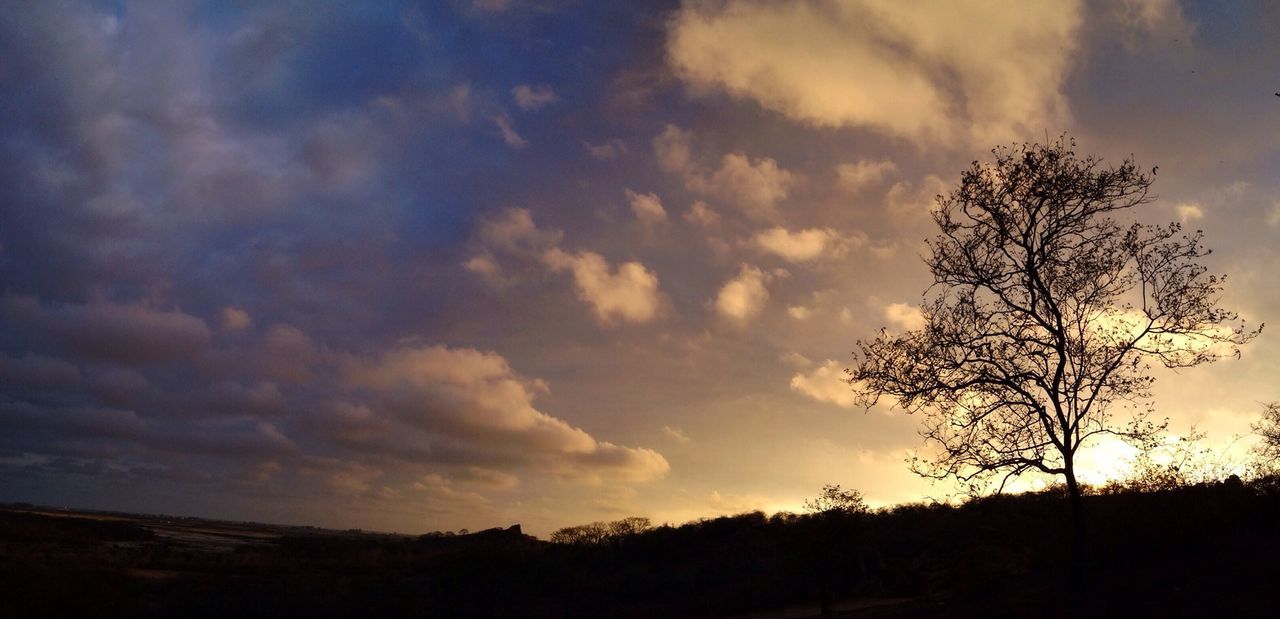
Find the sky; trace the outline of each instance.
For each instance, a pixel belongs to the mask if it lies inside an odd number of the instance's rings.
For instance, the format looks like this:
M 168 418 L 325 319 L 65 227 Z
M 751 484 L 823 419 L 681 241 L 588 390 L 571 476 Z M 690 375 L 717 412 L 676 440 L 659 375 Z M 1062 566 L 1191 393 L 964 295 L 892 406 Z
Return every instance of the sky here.
M 933 200 L 995 146 L 1073 135 L 1081 153 L 1158 168 L 1153 201 L 1134 214 L 1139 220 L 1205 230 L 1210 270 L 1228 275 L 1223 303 L 1254 324 L 1280 321 L 1280 7 L 1270 3 L 1187 3 L 1174 0 L 902 3 L 885 0 L 622 2 L 499 0 L 405 2 L 49 2 L 0 6 L 0 500 L 417 533 L 521 524 L 530 533 L 634 515 L 666 523 L 753 510 L 796 510 L 827 483 L 861 490 L 873 506 L 944 497 L 956 489 L 916 478 L 903 462 L 920 447 L 916 419 L 890 407 L 858 408 L 842 378 L 859 338 L 918 327 Z M 1238 359 L 1157 376 L 1153 406 L 1177 433 L 1196 428 L 1213 444 L 1244 455 L 1263 402 L 1280 399 L 1280 348 L 1267 330 Z M 1104 446 L 1082 455 L 1086 482 L 1116 474 L 1119 453 Z

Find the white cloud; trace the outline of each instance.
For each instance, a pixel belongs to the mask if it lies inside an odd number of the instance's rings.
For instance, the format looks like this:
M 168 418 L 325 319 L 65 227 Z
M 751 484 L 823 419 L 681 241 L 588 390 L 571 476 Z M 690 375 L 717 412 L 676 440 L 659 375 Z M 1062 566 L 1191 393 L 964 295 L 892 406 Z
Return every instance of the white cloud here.
M 505 143 L 512 148 L 517 149 L 525 148 L 529 143 L 517 133 L 514 128 L 509 117 L 505 114 L 500 114 L 493 118 L 494 123 L 499 129 Z
M 831 228 L 814 228 L 791 232 L 781 227 L 774 227 L 757 233 L 753 240 L 757 247 L 793 263 L 810 261 L 823 257 L 840 257 L 846 252 L 851 243 L 858 243 L 860 239 L 843 237 Z
M 768 276 L 757 267 L 743 264 L 738 275 L 726 282 L 720 289 L 714 302 L 715 309 L 723 317 L 736 322 L 745 323 L 757 316 L 763 309 L 769 298 L 769 293 L 765 286 Z
M 1180 203 L 1175 208 L 1180 221 L 1184 224 L 1202 219 L 1204 216 L 1203 208 L 1198 204 L 1194 203 Z
M 520 84 L 513 88 L 511 93 L 518 107 L 526 111 L 538 110 L 557 101 L 557 95 L 549 86 L 541 85 L 535 87 L 527 84 Z
M 632 210 L 638 220 L 647 225 L 652 225 L 666 222 L 667 214 L 657 195 L 652 193 L 641 194 L 626 188 L 625 192 Z
M 1280 225 L 1280 200 L 1272 208 L 1267 217 L 1267 225 L 1274 226 Z
M 811 308 L 801 305 L 794 305 L 792 306 L 788 306 L 787 311 L 788 315 L 794 319 L 799 320 L 806 320 L 812 315 L 813 311 Z
M 884 308 L 884 317 L 893 325 L 901 330 L 919 330 L 924 328 L 925 324 L 925 319 L 919 308 L 903 303 L 891 303 Z
M 854 163 L 845 163 L 836 165 L 836 170 L 841 188 L 852 193 L 880 180 L 897 169 L 896 165 L 893 161 L 887 160 L 861 160 Z
M 568 253 L 555 247 L 544 254 L 543 261 L 553 271 L 570 270 L 573 275 L 579 298 L 591 306 L 600 324 L 610 325 L 619 320 L 624 322 L 641 323 L 649 322 L 658 316 L 662 301 L 656 276 L 639 262 L 625 262 L 613 270 L 602 256 L 593 252 Z
M 843 368 L 836 360 L 827 360 L 821 365 L 808 372 L 799 372 L 794 375 L 790 382 L 791 389 L 819 401 L 833 403 L 844 408 L 853 408 L 855 404 L 855 399 Z
M 862 126 L 922 143 L 1000 142 L 1040 133 L 1046 127 L 1063 127 L 1070 115 L 1061 88 L 1071 66 L 1083 10 L 1079 2 L 1066 1 L 1029 4 L 1012 11 L 1004 4 L 890 2 L 881 0 L 847 0 L 839 2 L 688 2 L 670 19 L 667 46 L 672 69 L 696 91 L 722 90 L 798 121 L 825 127 Z

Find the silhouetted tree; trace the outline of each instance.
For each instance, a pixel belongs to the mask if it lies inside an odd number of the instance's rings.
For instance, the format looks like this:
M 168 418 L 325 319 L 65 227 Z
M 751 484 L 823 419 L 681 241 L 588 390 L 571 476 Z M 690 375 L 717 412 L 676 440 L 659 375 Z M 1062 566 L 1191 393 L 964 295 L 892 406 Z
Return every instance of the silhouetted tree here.
M 1274 470 L 1280 462 L 1280 402 L 1272 402 L 1264 405 L 1264 409 L 1260 420 L 1251 426 L 1253 430 L 1262 439 L 1255 450 L 1262 460 L 1261 464 L 1266 468 Z
M 552 533 L 550 539 L 553 543 L 585 545 L 596 545 L 617 540 L 628 536 L 640 534 L 652 528 L 651 522 L 648 518 L 640 517 L 629 517 L 620 520 L 608 522 L 595 522 L 587 524 L 562 528 Z
M 1029 471 L 1063 477 L 1071 501 L 1076 568 L 1083 545 L 1083 510 L 1075 456 L 1088 439 L 1109 433 L 1148 448 L 1163 426 L 1149 421 L 1150 362 L 1179 369 L 1239 354 L 1238 346 L 1252 340 L 1259 331 L 1247 329 L 1235 313 L 1217 307 L 1223 278 L 1208 274 L 1199 261 L 1211 252 L 1201 244 L 1202 232 L 1184 234 L 1179 224 L 1154 226 L 1116 221 L 1128 209 L 1148 202 L 1152 179 L 1127 158 L 1117 167 L 1103 167 L 1100 158 L 1076 156 L 1074 140 L 1062 138 L 1050 144 L 1026 144 L 993 149 L 994 163 L 973 162 L 951 195 L 939 197 L 933 217 L 940 230 L 925 260 L 935 278 L 921 306 L 925 327 L 898 335 L 882 332 L 871 341 L 861 341 L 849 378 L 859 402 L 869 407 L 885 396 L 909 412 L 923 414 L 922 435 L 937 456 L 913 461 L 913 471 L 934 478 L 954 477 L 976 487 L 1001 489 L 1010 478 Z M 1115 416 L 1116 405 L 1129 405 L 1130 415 Z
M 1170 491 L 1185 487 L 1222 481 L 1235 473 L 1235 467 L 1221 455 L 1202 444 L 1207 434 L 1197 431 L 1193 425 L 1188 435 L 1177 437 L 1157 449 L 1142 452 L 1134 459 L 1132 472 L 1124 479 L 1110 481 L 1099 490 L 1103 493 L 1138 492 L 1155 492 Z
M 867 513 L 868 509 L 860 492 L 855 489 L 843 490 L 840 485 L 825 485 L 821 494 L 814 498 L 804 500 L 804 506 L 809 512 L 817 514 L 831 514 L 854 515 Z
M 848 551 L 849 539 L 845 539 L 850 530 L 848 525 L 852 519 L 866 515 L 869 511 L 861 493 L 855 489 L 843 490 L 840 485 L 825 485 L 819 496 L 804 501 L 805 509 L 821 518 L 818 534 L 811 542 L 816 545 L 814 549 L 814 564 L 819 592 L 820 613 L 825 616 L 832 614 L 834 572 L 844 553 Z
M 603 543 L 609 536 L 607 525 L 601 521 L 592 523 L 562 528 L 553 532 L 550 537 L 551 542 L 560 544 L 593 545 Z

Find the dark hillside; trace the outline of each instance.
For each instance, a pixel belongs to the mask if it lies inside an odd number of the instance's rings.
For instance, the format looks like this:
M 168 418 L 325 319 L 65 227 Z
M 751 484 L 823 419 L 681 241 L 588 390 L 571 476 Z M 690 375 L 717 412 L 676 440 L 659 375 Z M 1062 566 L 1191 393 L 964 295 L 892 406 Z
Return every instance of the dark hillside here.
M 1151 493 L 1124 492 L 1087 496 L 1089 553 L 1087 593 L 1073 598 L 1065 585 L 1069 523 L 1064 497 L 1051 493 L 984 498 L 958 506 L 906 506 L 867 515 L 741 515 L 670 526 L 583 543 L 549 543 L 522 534 L 517 527 L 465 535 L 433 534 L 416 537 L 200 521 L 11 510 L 0 511 L 0 616 L 276 617 L 280 616 L 615 617 L 803 616 L 816 614 L 824 596 L 837 615 L 862 617 L 1181 616 L 1269 616 L 1280 597 L 1273 588 L 1280 573 L 1273 558 L 1280 555 L 1280 492 L 1274 478 L 1245 484 L 1236 480 Z

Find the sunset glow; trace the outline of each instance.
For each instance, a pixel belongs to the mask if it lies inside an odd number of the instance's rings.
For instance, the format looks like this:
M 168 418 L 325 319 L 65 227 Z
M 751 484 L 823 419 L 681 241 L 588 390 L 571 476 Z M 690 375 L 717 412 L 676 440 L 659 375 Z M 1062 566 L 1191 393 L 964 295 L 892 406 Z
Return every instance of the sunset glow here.
M 856 405 L 845 375 L 856 340 L 919 329 L 935 197 L 956 187 L 961 171 L 999 145 L 1074 135 L 1080 150 L 1116 163 L 1130 156 L 1154 176 L 1155 201 L 1132 210 L 1136 219 L 1204 231 L 1209 272 L 1227 274 L 1223 301 L 1252 326 L 1280 322 L 1280 9 L 1227 3 L 1132 2 L 920 3 L 871 0 L 583 2 L 141 2 L 8 2 L 0 20 L 0 500 L 417 533 L 514 525 L 540 537 L 564 526 L 640 515 L 660 524 L 749 511 L 797 511 L 827 483 L 858 489 L 872 507 L 956 496 L 961 487 L 911 474 L 919 420 L 885 399 L 867 411 Z M 1154 367 L 1153 416 L 1177 436 L 1199 431 L 1225 464 L 1246 455 L 1262 402 L 1280 399 L 1280 349 L 1268 329 L 1235 360 L 1175 371 Z M 1098 486 L 1132 474 L 1135 450 L 1109 438 L 1080 451 L 1081 481 Z M 1120 332 L 1141 321 L 1136 309 L 1112 318 Z M 1049 480 L 1028 476 L 1008 489 L 1040 490 Z

